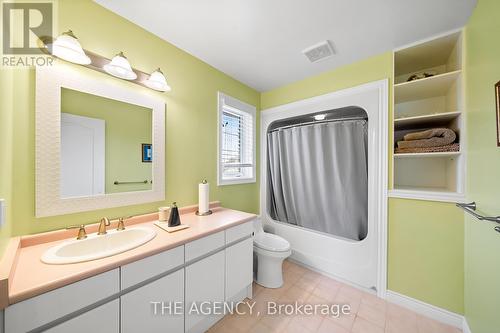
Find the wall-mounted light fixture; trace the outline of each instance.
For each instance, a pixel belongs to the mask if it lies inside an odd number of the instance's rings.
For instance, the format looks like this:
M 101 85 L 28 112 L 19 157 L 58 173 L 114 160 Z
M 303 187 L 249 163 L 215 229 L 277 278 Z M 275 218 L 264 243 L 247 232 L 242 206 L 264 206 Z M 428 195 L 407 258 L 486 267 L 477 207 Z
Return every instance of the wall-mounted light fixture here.
M 83 49 L 80 43 L 72 31 L 65 32 L 55 39 L 49 38 L 40 39 L 45 47 L 45 51 L 53 56 L 73 63 L 82 65 L 88 68 L 126 80 L 157 91 L 166 92 L 171 90 L 163 73 L 159 68 L 150 74 L 141 71 L 133 68 L 130 64 L 127 58 L 122 52 L 119 53 L 110 60 L 110 59 Z
M 159 67 L 158 69 L 154 71 L 144 83 L 145 83 L 145 85 L 152 89 L 159 91 L 166 92 L 171 90 L 170 86 L 169 86 L 165 77 L 162 71 L 161 71 Z
M 127 80 L 134 80 L 137 78 L 137 74 L 133 71 L 130 64 L 128 60 L 122 52 L 113 57 L 110 63 L 103 66 L 103 68 L 107 73 L 116 77 L 121 78 Z
M 55 41 L 49 47 L 52 51 L 52 55 L 70 62 L 83 65 L 87 65 L 91 63 L 91 59 L 86 55 L 78 40 L 71 30 L 65 32 L 55 39 Z

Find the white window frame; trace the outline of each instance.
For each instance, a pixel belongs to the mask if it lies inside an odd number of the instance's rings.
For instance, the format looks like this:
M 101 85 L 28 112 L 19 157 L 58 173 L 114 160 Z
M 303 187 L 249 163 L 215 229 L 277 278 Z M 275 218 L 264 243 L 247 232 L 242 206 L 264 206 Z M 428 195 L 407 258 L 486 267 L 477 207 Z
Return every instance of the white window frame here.
M 217 185 L 219 186 L 241 184 L 252 183 L 256 183 L 256 111 L 256 107 L 241 101 L 235 98 L 218 91 L 218 138 L 217 161 Z M 237 110 L 240 112 L 249 114 L 252 118 L 252 167 L 252 177 L 246 177 L 235 179 L 223 179 L 222 154 L 222 118 L 224 110 L 224 105 Z

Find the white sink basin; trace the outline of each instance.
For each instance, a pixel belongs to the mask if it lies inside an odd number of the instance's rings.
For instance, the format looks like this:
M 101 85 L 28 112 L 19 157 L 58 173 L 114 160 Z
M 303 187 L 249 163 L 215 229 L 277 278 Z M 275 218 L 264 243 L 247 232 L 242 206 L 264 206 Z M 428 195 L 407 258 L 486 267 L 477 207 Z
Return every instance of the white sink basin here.
M 110 256 L 130 250 L 148 242 L 156 236 L 156 231 L 152 229 L 143 227 L 136 227 L 120 231 L 113 230 L 104 235 L 91 234 L 86 239 L 80 240 L 73 240 L 61 243 L 48 249 L 41 257 L 42 262 L 49 264 L 66 264 L 75 263 L 93 260 Z

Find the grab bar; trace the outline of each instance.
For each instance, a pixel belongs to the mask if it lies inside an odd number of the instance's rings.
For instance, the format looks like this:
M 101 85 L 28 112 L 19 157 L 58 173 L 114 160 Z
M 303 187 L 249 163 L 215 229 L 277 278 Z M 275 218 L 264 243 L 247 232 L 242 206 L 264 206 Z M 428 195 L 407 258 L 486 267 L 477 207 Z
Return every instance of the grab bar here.
M 483 221 L 489 221 L 494 222 L 500 224 L 500 216 L 485 216 L 477 211 L 477 206 L 475 202 L 470 202 L 472 203 L 456 203 L 456 206 L 463 209 L 466 212 L 470 214 L 479 220 Z M 500 232 L 500 226 L 496 226 L 494 231 Z
M 116 181 L 115 180 L 113 184 L 115 185 L 132 184 L 147 184 L 148 182 L 148 180 L 143 180 L 145 181 L 126 181 L 124 182 Z

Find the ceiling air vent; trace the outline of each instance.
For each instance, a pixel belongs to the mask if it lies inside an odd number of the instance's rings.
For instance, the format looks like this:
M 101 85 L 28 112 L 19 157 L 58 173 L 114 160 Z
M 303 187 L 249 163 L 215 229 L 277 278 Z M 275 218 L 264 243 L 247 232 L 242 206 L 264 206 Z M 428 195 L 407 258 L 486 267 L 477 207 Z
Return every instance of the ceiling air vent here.
M 323 41 L 319 43 L 305 49 L 302 52 L 312 63 L 317 62 L 326 58 L 330 57 L 334 55 L 334 52 L 332 47 L 329 41 Z

